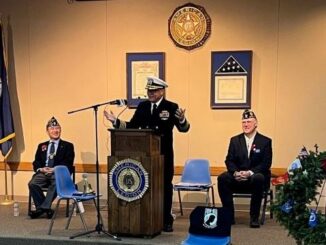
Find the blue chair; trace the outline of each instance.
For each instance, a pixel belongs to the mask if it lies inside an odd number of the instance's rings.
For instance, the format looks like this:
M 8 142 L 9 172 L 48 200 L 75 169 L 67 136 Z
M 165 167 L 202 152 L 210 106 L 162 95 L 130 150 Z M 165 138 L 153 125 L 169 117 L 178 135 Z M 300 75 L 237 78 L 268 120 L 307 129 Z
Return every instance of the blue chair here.
M 215 207 L 214 191 L 213 186 L 211 179 L 209 161 L 206 159 L 190 159 L 186 161 L 180 182 L 173 185 L 174 191 L 178 191 L 178 195 L 181 215 L 183 215 L 183 211 L 181 197 L 180 191 L 201 191 L 206 192 L 206 206 L 208 206 L 209 200 L 209 191 L 211 188 L 212 202 Z
M 74 209 L 77 208 L 77 212 L 79 215 L 86 231 L 88 230 L 82 212 L 79 207 L 78 203 L 91 200 L 93 201 L 96 209 L 96 200 L 97 196 L 93 194 L 84 194 L 83 192 L 79 192 L 76 188 L 74 183 L 71 178 L 68 168 L 65 166 L 61 165 L 55 167 L 54 170 L 56 184 L 56 188 L 57 194 L 58 199 L 53 217 L 52 217 L 48 233 L 49 236 L 52 230 L 53 224 L 58 212 L 58 208 L 61 200 L 72 200 L 73 204 L 73 207 L 70 213 L 65 229 L 68 229 L 72 216 Z
M 32 203 L 34 203 L 34 201 L 32 199 L 31 193 L 29 190 L 28 205 L 28 216 L 31 216 L 32 212 Z M 74 184 L 75 182 L 75 166 L 72 166 L 71 169 L 71 173 Z M 69 217 L 69 199 L 67 200 L 66 211 L 66 217 Z M 47 192 L 49 188 L 45 187 L 43 188 L 42 189 L 43 192 Z
M 207 207 L 198 206 L 190 213 L 190 223 L 189 232 L 187 238 L 183 241 L 182 241 L 181 245 L 226 245 L 231 244 L 231 225 L 232 213 L 230 209 L 225 208 Z

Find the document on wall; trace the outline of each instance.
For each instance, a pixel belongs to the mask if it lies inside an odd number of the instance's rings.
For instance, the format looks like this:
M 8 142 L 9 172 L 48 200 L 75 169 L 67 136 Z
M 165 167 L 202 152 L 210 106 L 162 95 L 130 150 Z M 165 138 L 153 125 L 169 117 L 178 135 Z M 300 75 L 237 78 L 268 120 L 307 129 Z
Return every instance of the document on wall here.
M 150 76 L 158 77 L 159 75 L 159 61 L 133 61 L 132 64 L 132 99 L 146 99 L 147 97 L 147 92 L 145 88 L 147 83 L 147 77 Z

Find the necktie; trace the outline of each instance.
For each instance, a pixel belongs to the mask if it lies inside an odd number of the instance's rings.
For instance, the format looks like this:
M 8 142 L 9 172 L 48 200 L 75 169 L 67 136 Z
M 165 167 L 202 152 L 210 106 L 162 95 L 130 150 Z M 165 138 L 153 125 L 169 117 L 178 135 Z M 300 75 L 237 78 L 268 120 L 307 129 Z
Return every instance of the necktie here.
M 250 157 L 250 143 L 248 141 L 247 146 L 248 158 Z
M 155 115 L 157 112 L 157 106 L 158 105 L 154 104 L 153 105 L 152 115 Z
M 47 162 L 48 167 L 53 167 L 54 163 L 55 148 L 54 143 L 55 142 L 51 142 L 48 160 L 48 164 Z

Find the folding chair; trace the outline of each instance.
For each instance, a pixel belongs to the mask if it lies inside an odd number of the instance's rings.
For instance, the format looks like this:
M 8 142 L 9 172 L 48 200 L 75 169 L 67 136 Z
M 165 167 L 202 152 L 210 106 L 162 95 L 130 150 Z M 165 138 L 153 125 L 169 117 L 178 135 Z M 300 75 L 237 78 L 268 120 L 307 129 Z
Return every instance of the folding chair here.
M 181 215 L 183 215 L 183 211 L 180 191 L 202 191 L 206 192 L 206 204 L 208 207 L 209 199 L 209 191 L 211 188 L 211 191 L 213 206 L 215 206 L 214 192 L 213 185 L 211 179 L 209 161 L 206 159 L 190 159 L 186 161 L 180 182 L 174 185 L 173 187 L 175 191 L 178 191 L 178 195 Z
M 65 229 L 68 229 L 73 214 L 74 208 L 76 208 L 86 231 L 88 230 L 82 213 L 79 207 L 78 203 L 86 201 L 93 200 L 96 209 L 96 200 L 97 196 L 93 194 L 84 194 L 83 192 L 79 192 L 76 188 L 74 183 L 71 178 L 68 168 L 62 165 L 60 166 L 55 166 L 54 170 L 56 185 L 57 197 L 58 199 L 53 217 L 52 217 L 48 233 L 49 236 L 52 231 L 53 224 L 58 212 L 58 208 L 61 200 L 73 200 L 73 207 L 70 213 Z
M 226 208 L 206 207 L 201 207 L 199 206 L 194 209 L 190 215 L 190 222 L 189 233 L 186 239 L 182 241 L 181 245 L 226 245 L 231 244 L 231 233 L 232 211 Z
M 32 197 L 30 192 L 29 191 L 28 204 L 28 216 L 31 216 L 32 210 Z M 74 184 L 75 182 L 75 166 L 72 166 L 72 177 Z M 67 200 L 66 209 L 66 217 L 70 216 L 69 215 L 69 200 Z M 43 193 L 44 192 L 47 192 L 48 188 L 42 188 Z

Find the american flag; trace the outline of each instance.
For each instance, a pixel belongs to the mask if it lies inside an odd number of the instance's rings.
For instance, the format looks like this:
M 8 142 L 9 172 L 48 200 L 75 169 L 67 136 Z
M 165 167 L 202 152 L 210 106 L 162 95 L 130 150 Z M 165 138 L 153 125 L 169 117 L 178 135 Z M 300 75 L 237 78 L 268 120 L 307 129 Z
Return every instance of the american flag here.
M 235 58 L 231 55 L 226 60 L 218 69 L 216 73 L 217 74 L 247 74 L 247 72 Z

